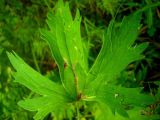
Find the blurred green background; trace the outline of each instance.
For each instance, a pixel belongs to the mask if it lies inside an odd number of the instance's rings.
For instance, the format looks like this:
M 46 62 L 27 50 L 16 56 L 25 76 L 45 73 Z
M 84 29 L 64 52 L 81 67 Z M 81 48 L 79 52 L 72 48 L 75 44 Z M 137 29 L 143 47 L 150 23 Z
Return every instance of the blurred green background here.
M 54 8 L 57 1 L 55 0 L 0 0 L 0 120 L 32 120 L 33 114 L 35 114 L 24 110 L 17 105 L 17 103 L 19 100 L 27 97 L 28 98 L 32 96 L 32 94 L 28 95 L 30 91 L 24 87 L 14 82 L 13 77 L 12 79 L 13 69 L 6 55 L 6 51 L 14 51 L 20 55 L 27 63 L 35 69 L 40 72 L 45 76 L 54 78 L 56 73 L 57 66 L 51 56 L 51 53 L 48 46 L 46 42 L 42 40 L 40 36 L 39 29 L 47 27 L 45 20 L 48 12 L 50 11 L 54 11 Z M 120 22 L 124 16 L 133 13 L 134 11 L 144 9 L 143 16 L 141 23 L 141 27 L 140 34 L 136 42 L 137 44 L 143 42 L 149 42 L 149 46 L 144 53 L 145 57 L 142 61 L 138 61 L 131 64 L 124 70 L 119 78 L 119 84 L 122 84 L 128 87 L 144 87 L 143 92 L 155 95 L 159 93 L 160 77 L 160 18 L 160 0 L 68 0 L 73 16 L 77 7 L 79 9 L 82 16 L 81 33 L 83 40 L 90 43 L 89 63 L 90 67 L 98 54 L 101 47 L 102 39 L 102 35 L 104 30 L 108 25 L 111 19 L 115 19 Z M 153 105 L 149 106 L 147 110 L 143 113 L 146 115 L 155 115 L 160 114 L 160 102 L 158 102 Z M 84 120 L 94 120 L 94 116 L 92 114 L 90 110 L 85 110 L 85 108 L 81 108 L 81 112 L 83 112 L 84 116 L 91 116 L 89 117 L 84 117 Z M 45 120 L 53 120 L 49 115 Z M 64 120 L 68 120 L 66 117 Z

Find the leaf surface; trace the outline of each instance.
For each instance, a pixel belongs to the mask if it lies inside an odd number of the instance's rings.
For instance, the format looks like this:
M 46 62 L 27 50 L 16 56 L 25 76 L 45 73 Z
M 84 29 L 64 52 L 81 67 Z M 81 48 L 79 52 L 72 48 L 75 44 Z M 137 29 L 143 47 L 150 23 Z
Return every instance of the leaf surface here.
M 95 62 L 90 70 L 90 75 L 88 79 L 89 82 L 97 79 L 96 84 L 97 82 L 98 81 L 102 82 L 113 82 L 113 81 L 122 70 L 130 63 L 136 60 L 142 59 L 143 57 L 141 54 L 147 46 L 147 43 L 143 43 L 142 45 L 137 45 L 133 46 L 133 44 L 137 37 L 139 29 L 140 23 L 141 14 L 133 14 L 125 18 L 124 16 L 124 18 L 121 23 L 119 27 L 117 29 L 115 22 L 113 21 L 110 23 L 108 28 L 104 35 L 103 44 L 100 52 Z M 103 80 L 102 81 L 98 80 L 97 77 L 101 76 Z
M 88 69 L 87 57 L 85 51 L 83 47 L 84 47 L 81 37 L 80 30 L 81 17 L 79 11 L 77 10 L 74 20 L 73 18 L 69 8 L 69 4 L 67 3 L 65 4 L 60 0 L 57 5 L 57 8 L 54 15 L 50 12 L 48 15 L 47 23 L 50 29 L 51 30 L 43 30 L 41 31 L 42 35 L 43 38 L 49 43 L 54 57 L 57 63 L 58 64 L 62 82 L 64 86 L 70 95 L 71 94 L 75 98 L 77 93 L 76 89 L 75 84 L 77 82 L 83 83 L 80 78 L 81 76 L 82 75 L 77 72 L 80 70 L 76 69 L 77 64 L 85 73 L 86 73 Z M 80 89 L 82 88 L 81 86 Z
M 142 59 L 143 57 L 142 53 L 148 45 L 149 44 L 145 43 L 137 45 L 133 45 L 138 35 L 139 28 L 141 15 L 139 14 L 132 14 L 132 15 L 125 17 L 124 18 L 119 26 L 117 28 L 115 21 L 111 21 L 104 35 L 104 37 L 102 47 L 98 56 L 95 62 L 89 72 L 87 80 L 86 91 L 85 91 L 87 96 L 94 96 L 95 100 L 101 103 L 101 102 L 110 107 L 112 111 L 113 114 L 118 113 L 123 116 L 126 117 L 130 117 L 124 108 L 125 107 L 129 105 L 130 106 L 136 106 L 143 107 L 150 104 L 154 102 L 154 100 L 151 96 L 145 95 L 140 93 L 140 89 L 138 88 L 127 88 L 119 86 L 116 86 L 114 81 L 118 76 L 122 70 L 124 70 L 127 66 L 129 64 L 134 61 Z
M 12 54 L 13 53 L 7 53 L 10 60 L 12 64 L 16 71 L 14 74 L 15 82 L 17 82 L 25 86 L 34 92 L 42 96 L 42 97 L 30 99 L 26 99 L 19 102 L 18 104 L 25 109 L 32 111 L 38 111 L 36 115 L 34 116 L 35 120 L 42 120 L 45 116 L 51 112 L 59 110 L 56 108 L 64 108 L 64 105 L 67 105 L 69 101 L 72 101 L 63 87 L 62 85 L 55 83 L 52 81 L 43 76 L 39 73 L 37 72 L 25 63 L 16 53 Z
M 100 87 L 95 94 L 91 94 L 97 96 L 93 99 L 96 101 L 100 104 L 101 107 L 100 107 L 102 111 L 106 108 L 108 107 L 111 109 L 106 111 L 106 112 L 111 110 L 113 115 L 114 113 L 117 117 L 117 113 L 126 118 L 128 118 L 130 117 L 127 111 L 128 108 L 128 110 L 138 107 L 140 111 L 140 109 L 147 106 L 147 105 L 152 104 L 155 100 L 153 96 L 145 95 L 147 94 L 141 94 L 140 91 L 142 89 L 138 88 L 127 88 L 119 86 L 114 86 L 110 84 L 106 85 Z M 108 117 L 107 116 L 108 114 L 104 114 L 102 118 Z M 139 115 L 140 117 L 140 113 L 139 111 Z M 108 116 L 112 116 L 112 117 L 114 116 L 110 115 Z M 104 107 L 105 106 L 107 107 Z
M 51 95 L 53 96 L 48 96 L 36 98 L 30 99 L 26 99 L 18 102 L 18 106 L 19 105 L 25 109 L 31 111 L 38 111 L 34 117 L 35 120 L 43 120 L 43 118 L 47 115 L 52 112 L 60 112 L 60 110 L 63 110 L 67 104 L 68 103 L 67 99 L 64 99 L 64 97 L 60 96 L 55 95 L 57 96 Z

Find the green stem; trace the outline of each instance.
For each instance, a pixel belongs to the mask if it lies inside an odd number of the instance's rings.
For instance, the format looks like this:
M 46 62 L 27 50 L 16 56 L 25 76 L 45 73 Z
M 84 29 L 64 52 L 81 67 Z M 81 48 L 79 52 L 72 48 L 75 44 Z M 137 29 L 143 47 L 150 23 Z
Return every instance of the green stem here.
M 32 54 L 35 66 L 37 71 L 41 73 L 40 69 L 38 65 L 37 59 L 36 58 L 35 53 L 33 49 L 31 49 Z
M 156 2 L 158 3 L 153 3 L 142 8 L 137 11 L 136 13 L 139 13 L 151 8 L 155 7 L 160 6 L 160 2 Z
M 39 68 L 37 60 L 35 54 L 34 50 L 31 48 L 31 52 L 32 52 L 33 59 L 36 69 L 39 73 L 41 73 L 40 68 Z M 35 94 L 31 91 L 27 98 L 31 98 L 32 94 L 33 95 Z

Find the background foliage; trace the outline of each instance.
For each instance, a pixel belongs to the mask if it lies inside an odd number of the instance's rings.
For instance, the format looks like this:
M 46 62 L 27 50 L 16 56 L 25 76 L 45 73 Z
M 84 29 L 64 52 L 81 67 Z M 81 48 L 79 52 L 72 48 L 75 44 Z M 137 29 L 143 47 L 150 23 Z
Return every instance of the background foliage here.
M 13 70 L 6 55 L 6 51 L 10 51 L 13 50 L 17 53 L 29 64 L 44 75 L 50 78 L 57 78 L 57 66 L 51 56 L 48 45 L 40 38 L 39 29 L 42 28 L 46 28 L 47 26 L 45 21 L 47 17 L 47 13 L 55 9 L 55 5 L 57 1 L 43 0 L 1 0 L 0 3 L 0 119 L 13 120 L 19 119 L 26 120 L 31 120 L 34 114 L 26 111 L 18 106 L 17 103 L 20 100 L 24 98 L 29 98 L 36 95 L 32 93 L 32 92 L 16 83 L 13 82 L 12 73 L 13 75 L 12 69 Z M 149 42 L 149 46 L 144 53 L 145 57 L 142 61 L 138 61 L 131 64 L 123 71 L 121 75 L 118 79 L 118 84 L 122 84 L 128 87 L 144 87 L 143 91 L 158 96 L 159 90 L 160 71 L 159 66 L 160 56 L 159 52 L 160 48 L 160 41 L 159 43 L 160 36 L 159 32 L 160 26 L 160 10 L 159 6 L 160 4 L 158 0 L 145 0 L 141 1 L 137 0 L 115 0 L 114 2 L 111 0 L 70 0 L 69 3 L 72 10 L 72 14 L 74 15 L 78 7 L 82 16 L 82 20 L 81 29 L 82 39 L 89 43 L 88 49 L 90 49 L 89 56 L 89 66 L 93 65 L 93 62 L 97 56 L 102 45 L 102 34 L 104 30 L 108 25 L 112 18 L 118 21 L 122 20 L 123 16 L 128 15 L 137 10 L 147 8 L 143 13 L 143 17 L 141 22 L 141 26 L 140 35 L 135 43 Z M 84 104 L 80 109 L 81 114 L 84 116 L 84 119 L 94 119 L 94 116 L 98 116 L 101 111 L 93 111 L 94 108 L 87 108 Z M 141 113 L 147 116 L 152 115 L 156 115 L 160 114 L 160 103 L 158 102 L 154 104 L 149 106 Z M 64 119 L 68 118 L 72 119 L 74 116 L 71 111 L 74 111 L 74 108 L 70 107 L 67 112 L 68 113 Z M 54 115 L 49 115 L 44 119 L 52 119 Z M 66 115 L 62 115 L 58 117 L 61 118 Z M 94 106 L 95 108 L 98 106 Z

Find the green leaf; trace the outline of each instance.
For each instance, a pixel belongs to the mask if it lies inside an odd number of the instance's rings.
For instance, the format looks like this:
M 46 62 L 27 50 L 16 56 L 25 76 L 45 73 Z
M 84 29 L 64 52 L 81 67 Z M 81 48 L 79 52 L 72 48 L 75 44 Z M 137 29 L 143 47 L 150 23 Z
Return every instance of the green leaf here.
M 64 108 L 64 104 L 65 106 L 71 100 L 70 98 L 61 84 L 57 84 L 48 79 L 37 72 L 27 65 L 16 53 L 12 54 L 13 53 L 7 53 L 8 56 L 13 66 L 16 70 L 16 73 L 14 73 L 15 82 L 17 82 L 25 86 L 34 92 L 38 94 L 42 95 L 42 97 L 30 99 L 26 99 L 22 101 L 21 100 L 18 104 L 25 109 L 32 111 L 38 111 L 34 118 L 36 120 L 42 119 L 48 114 L 51 112 L 56 111 L 58 111 L 57 107 L 58 108 Z
M 113 82 L 113 81 L 128 64 L 136 60 L 142 59 L 143 57 L 141 54 L 147 46 L 147 44 L 146 43 L 139 45 L 132 46 L 137 37 L 139 29 L 139 25 L 141 16 L 140 14 L 133 14 L 127 17 L 124 17 L 121 24 L 120 25 L 118 29 L 115 25 L 115 22 L 113 21 L 110 23 L 108 28 L 104 35 L 104 38 L 102 47 L 100 52 L 95 62 L 90 70 L 90 74 L 88 78 L 88 83 L 95 80 L 97 85 L 98 81 L 102 83 Z M 103 80 L 99 80 L 99 76 L 101 79 Z
M 60 74 L 62 81 L 64 78 L 64 62 L 62 57 L 60 53 L 60 51 L 57 44 L 56 39 L 53 37 L 51 32 L 44 29 L 40 29 L 42 30 L 40 31 L 42 36 L 42 38 L 46 40 L 50 46 L 52 53 L 53 56 L 59 68 Z
M 17 72 L 14 74 L 15 82 L 17 82 L 25 86 L 31 90 L 41 95 L 46 95 L 59 94 L 63 94 L 61 95 L 65 94 L 65 92 L 64 88 L 60 85 L 55 83 L 43 76 L 39 73 L 26 64 L 16 53 L 12 54 L 13 53 L 7 53 L 8 57 L 9 57 L 10 61 L 15 69 L 16 69 Z
M 75 85 L 76 82 L 78 85 L 78 81 L 81 76 L 82 75 L 77 72 L 80 70 L 76 69 L 77 64 L 86 74 L 88 67 L 86 52 L 84 48 L 83 49 L 84 45 L 81 38 L 80 29 L 81 18 L 78 9 L 77 11 L 74 20 L 73 18 L 70 11 L 68 3 L 64 4 L 62 0 L 60 0 L 57 5 L 57 8 L 54 15 L 50 12 L 48 15 L 47 23 L 49 27 L 50 30 L 41 30 L 42 37 L 48 42 L 52 51 L 54 59 L 58 65 L 62 82 L 63 85 L 67 91 L 72 97 L 76 97 L 77 95 L 77 89 Z
M 51 95 L 53 96 L 48 96 L 36 98 L 30 99 L 26 99 L 19 102 L 18 101 L 18 105 L 22 107 L 27 110 L 32 111 L 38 111 L 34 117 L 35 120 L 43 120 L 43 118 L 47 115 L 52 112 L 57 112 L 57 111 L 59 112 L 65 108 L 66 105 L 67 107 L 67 101 L 68 103 L 67 99 L 64 99 L 64 97 L 55 95 Z
M 0 55 L 1 55 L 4 49 L 4 47 L 3 49 L 0 45 Z
M 99 103 L 103 103 L 110 107 L 112 111 L 114 114 L 117 112 L 123 116 L 128 118 L 128 115 L 124 107 L 129 105 L 130 106 L 138 106 L 143 107 L 154 102 L 154 99 L 151 97 L 140 93 L 140 89 L 138 88 L 126 88 L 114 85 L 114 81 L 120 73 L 128 64 L 136 60 L 139 60 L 143 58 L 142 53 L 146 48 L 149 44 L 145 43 L 138 45 L 133 45 L 138 35 L 139 28 L 141 15 L 139 14 L 133 14 L 131 15 L 123 18 L 122 22 L 119 27 L 116 27 L 115 21 L 111 21 L 107 30 L 104 35 L 103 44 L 100 52 L 95 62 L 90 70 L 87 81 L 87 85 L 85 92 L 87 96 L 87 98 L 90 98 L 90 96 L 95 96 L 92 100 L 98 101 Z
M 42 38 L 47 41 L 50 47 L 53 56 L 58 66 L 61 80 L 63 84 L 58 84 L 53 82 L 34 70 L 25 63 L 16 53 L 12 54 L 13 53 L 7 53 L 10 60 L 13 66 L 16 70 L 16 73 L 14 75 L 15 81 L 25 86 L 34 92 L 41 95 L 39 98 L 27 99 L 18 103 L 21 107 L 31 111 L 38 111 L 34 118 L 37 120 L 42 119 L 49 113 L 53 111 L 58 111 L 57 107 L 58 108 L 63 108 L 70 102 L 77 99 L 78 94 L 78 90 L 83 88 L 83 83 L 82 81 L 88 69 L 88 66 L 86 52 L 83 47 L 84 45 L 81 38 L 80 31 L 80 26 L 81 18 L 78 10 L 77 10 L 74 20 L 69 9 L 69 3 L 64 4 L 62 0 L 58 1 L 57 9 L 54 14 L 49 12 L 47 22 L 50 30 L 45 29 L 41 29 Z
M 136 107 L 133 109 L 127 111 L 128 114 L 130 115 L 128 119 L 128 117 L 124 117 L 120 115 L 115 113 L 116 114 L 112 114 L 112 111 L 107 107 L 109 106 L 105 106 L 107 105 L 102 103 L 100 105 L 99 103 L 100 109 L 101 110 L 97 110 L 95 117 L 96 120 L 156 120 L 159 116 L 158 117 L 156 116 L 152 117 L 154 116 L 149 116 L 141 115 L 140 112 L 140 108 Z
M 153 13 L 151 8 L 149 8 L 146 12 L 146 17 L 148 26 L 150 29 L 153 25 Z M 147 4 L 148 5 L 152 4 L 152 1 L 150 0 L 145 0 L 145 1 Z
M 139 45 L 133 45 L 138 35 L 139 28 L 141 15 L 137 13 L 124 18 L 121 23 L 118 27 L 115 21 L 111 21 L 111 22 L 103 37 L 103 43 L 102 48 L 95 62 L 88 72 L 88 63 L 87 61 L 88 53 L 83 42 L 81 38 L 80 29 L 81 17 L 78 9 L 74 18 L 73 18 L 69 8 L 69 3 L 64 4 L 63 0 L 59 0 L 58 5 L 57 3 L 55 14 L 50 12 L 47 17 L 47 22 L 49 29 L 41 29 L 42 38 L 47 41 L 50 47 L 53 56 L 57 64 L 59 69 L 60 77 L 62 84 L 56 83 L 43 76 L 39 73 L 34 70 L 30 67 L 15 53 L 7 53 L 10 60 L 12 64 L 16 71 L 14 74 L 15 81 L 25 86 L 34 92 L 40 95 L 40 97 L 29 99 L 22 100 L 18 104 L 25 109 L 32 111 L 38 111 L 34 118 L 37 120 L 42 119 L 51 112 L 57 112 L 67 107 L 69 103 L 74 102 L 79 103 L 81 99 L 91 101 L 95 101 L 100 104 L 101 112 L 107 115 L 107 110 L 108 106 L 113 114 L 108 114 L 111 119 L 111 116 L 119 114 L 129 119 L 128 111 L 124 108 L 129 106 L 136 107 L 134 106 L 143 107 L 149 104 L 153 103 L 154 99 L 151 97 L 140 93 L 140 88 L 127 88 L 120 86 L 115 86 L 114 81 L 120 73 L 127 65 L 136 60 L 139 60 L 143 58 L 142 52 L 144 51 L 147 46 L 147 42 Z M 102 119 L 106 119 L 105 115 L 100 118 Z M 123 117 L 119 116 L 117 118 L 123 119 Z
M 115 86 L 108 84 L 110 85 L 105 85 L 100 88 L 97 93 L 97 98 L 103 99 L 107 98 L 106 101 L 109 101 L 109 99 L 112 104 L 113 102 L 112 107 L 113 105 L 115 106 L 119 104 L 119 105 L 122 104 L 131 105 L 136 106 L 143 107 L 149 104 L 153 103 L 154 99 L 155 98 L 148 95 L 142 94 L 140 92 L 141 89 L 139 88 L 127 88 L 119 86 Z M 114 104 L 114 102 L 116 103 L 118 104 Z
M 84 69 L 85 70 L 87 69 L 86 60 L 84 53 L 82 39 L 81 41 L 80 28 L 81 19 L 78 9 L 77 11 L 74 20 L 73 19 L 69 9 L 69 4 L 67 3 L 66 2 L 65 6 L 61 0 L 58 4 L 58 7 L 56 12 L 54 16 L 52 13 L 47 14 L 49 15 L 48 16 L 47 22 L 52 33 L 52 37 L 55 39 L 56 39 L 57 44 L 64 61 L 71 66 L 71 64 L 74 65 L 78 63 L 80 63 L 80 64 Z
M 96 98 L 94 99 L 105 104 L 110 107 L 113 113 L 117 112 L 121 115 L 125 117 L 129 117 L 125 109 L 124 108 L 128 106 L 132 106 L 133 107 L 137 106 L 140 107 L 144 107 L 154 102 L 156 100 L 151 96 L 143 94 L 140 93 L 140 89 L 138 88 L 126 88 L 119 86 L 114 86 L 110 84 L 102 86 L 98 89 L 96 93 Z

